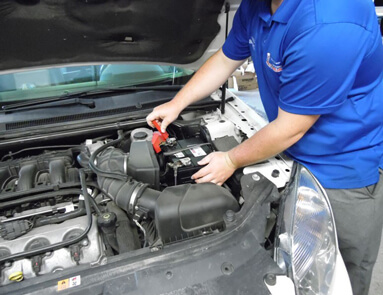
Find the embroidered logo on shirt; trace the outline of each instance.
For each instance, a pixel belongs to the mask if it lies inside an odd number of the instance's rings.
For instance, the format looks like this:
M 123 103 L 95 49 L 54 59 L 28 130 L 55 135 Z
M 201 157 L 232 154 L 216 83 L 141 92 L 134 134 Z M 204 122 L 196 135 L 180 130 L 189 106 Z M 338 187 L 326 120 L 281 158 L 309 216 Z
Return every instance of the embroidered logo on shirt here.
M 267 53 L 267 57 L 266 62 L 267 66 L 275 72 L 277 73 L 282 72 L 283 68 L 281 65 L 281 62 L 277 62 L 273 60 L 270 53 Z

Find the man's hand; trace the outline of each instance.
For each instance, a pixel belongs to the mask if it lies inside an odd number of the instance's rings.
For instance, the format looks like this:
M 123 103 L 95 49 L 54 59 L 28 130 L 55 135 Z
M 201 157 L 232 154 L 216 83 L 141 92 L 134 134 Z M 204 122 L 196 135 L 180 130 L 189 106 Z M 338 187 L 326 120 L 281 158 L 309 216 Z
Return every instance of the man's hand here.
M 197 163 L 200 165 L 207 165 L 199 170 L 199 171 L 192 176 L 192 180 L 193 179 L 198 183 L 211 182 L 221 186 L 235 171 L 237 167 L 233 163 L 230 158 L 228 152 L 213 152 Z
M 152 121 L 157 120 L 159 123 L 161 127 L 161 132 L 165 132 L 168 125 L 178 118 L 178 117 L 182 110 L 174 101 L 170 101 L 170 102 L 165 103 L 154 108 L 153 110 L 146 118 L 147 123 L 153 128 L 155 127 L 152 123 Z

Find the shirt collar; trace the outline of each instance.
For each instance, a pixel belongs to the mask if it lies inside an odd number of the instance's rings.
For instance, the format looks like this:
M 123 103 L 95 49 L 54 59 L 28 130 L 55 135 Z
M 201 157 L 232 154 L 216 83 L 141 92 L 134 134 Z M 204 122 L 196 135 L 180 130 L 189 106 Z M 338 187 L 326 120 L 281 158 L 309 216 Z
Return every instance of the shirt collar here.
M 271 1 L 269 0 L 262 0 L 260 6 L 259 16 L 265 23 L 269 23 L 270 19 L 271 19 L 270 4 Z
M 269 23 L 272 21 L 283 23 L 287 23 L 295 11 L 301 0 L 284 0 L 281 5 L 277 10 L 275 14 L 271 15 L 271 10 L 270 6 L 271 0 L 264 0 L 262 6 L 261 4 L 259 16 L 264 22 Z

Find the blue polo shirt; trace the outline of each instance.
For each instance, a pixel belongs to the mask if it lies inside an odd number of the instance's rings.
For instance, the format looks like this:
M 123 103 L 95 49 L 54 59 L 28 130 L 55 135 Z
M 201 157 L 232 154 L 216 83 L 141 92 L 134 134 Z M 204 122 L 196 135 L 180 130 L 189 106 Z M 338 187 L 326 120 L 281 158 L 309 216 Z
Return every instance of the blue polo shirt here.
M 235 16 L 232 29 L 223 47 L 224 54 L 230 59 L 240 60 L 252 57 L 258 78 L 260 94 L 270 122 L 277 117 L 279 107 L 287 112 L 306 115 L 319 114 L 320 118 L 301 140 L 286 150 L 286 154 L 309 168 L 325 188 L 359 188 L 376 183 L 379 178 L 378 170 L 383 164 L 383 46 L 373 2 L 368 0 L 285 0 L 273 16 L 270 12 L 270 0 L 243 0 Z

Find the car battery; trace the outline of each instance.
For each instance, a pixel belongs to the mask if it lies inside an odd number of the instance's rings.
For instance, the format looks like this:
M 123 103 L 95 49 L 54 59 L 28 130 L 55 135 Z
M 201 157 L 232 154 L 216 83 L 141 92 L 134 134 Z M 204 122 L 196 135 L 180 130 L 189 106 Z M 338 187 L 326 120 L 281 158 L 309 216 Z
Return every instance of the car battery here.
M 211 144 L 205 142 L 199 137 L 194 138 L 191 138 L 179 140 L 172 146 L 167 146 L 163 147 L 164 162 L 166 166 L 166 172 L 161 182 L 171 185 L 190 183 L 195 182 L 191 178 L 191 176 L 203 167 L 197 163 L 213 151 Z

